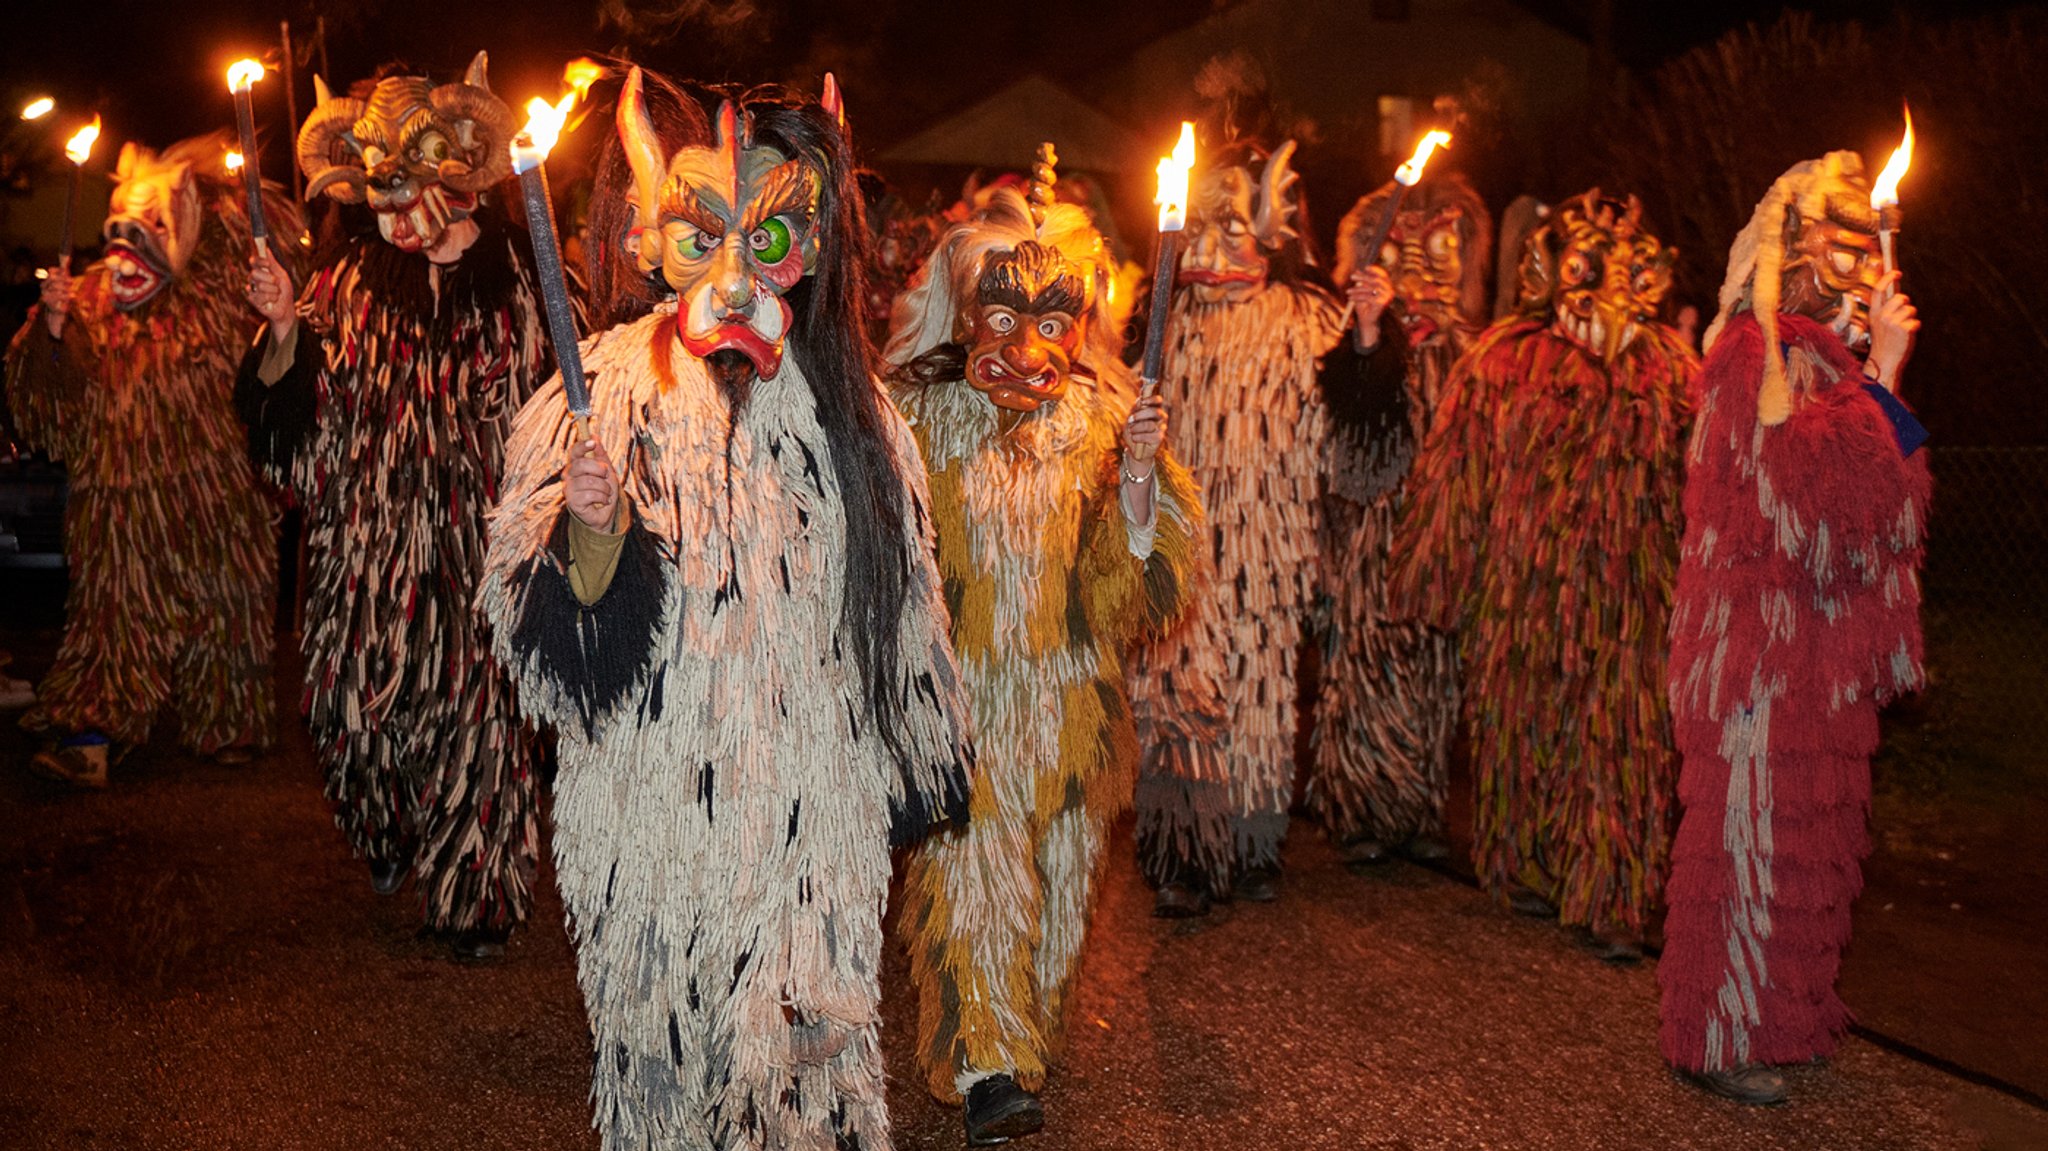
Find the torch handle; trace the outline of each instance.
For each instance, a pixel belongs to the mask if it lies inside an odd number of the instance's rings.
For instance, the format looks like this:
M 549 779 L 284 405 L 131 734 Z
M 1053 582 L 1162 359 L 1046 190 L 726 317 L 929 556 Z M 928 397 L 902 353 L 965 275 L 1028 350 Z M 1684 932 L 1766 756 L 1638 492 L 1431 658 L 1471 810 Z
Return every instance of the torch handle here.
M 554 347 L 568 407 L 575 416 L 586 419 L 590 414 L 590 400 L 581 360 L 578 338 L 563 271 L 559 239 L 555 229 L 544 164 L 536 163 L 519 177 L 551 341 Z
M 1389 235 L 1408 187 L 1397 181 L 1391 194 L 1385 204 L 1374 230 L 1360 255 L 1361 269 L 1377 262 L 1379 252 Z M 1363 327 L 1365 321 L 1362 315 L 1354 312 L 1352 319 L 1352 338 L 1355 352 L 1364 356 L 1369 350 L 1365 342 Z
M 243 159 L 241 168 L 253 238 L 260 241 L 267 237 L 267 224 L 264 213 L 260 168 L 253 114 L 253 95 L 251 87 L 245 86 L 234 92 L 239 140 Z
M 1157 391 L 1163 366 L 1164 340 L 1178 258 L 1178 230 L 1159 231 L 1158 257 L 1152 284 L 1151 310 L 1143 356 L 1140 392 L 1140 399 L 1148 398 Z
M 1884 273 L 1889 276 L 1895 269 L 1893 241 L 1893 230 L 1888 228 L 1881 228 L 1879 232 Z
M 74 245 L 75 214 L 81 179 L 82 164 L 74 163 L 69 179 L 63 219 L 63 228 L 60 238 L 58 263 L 66 274 L 70 274 Z

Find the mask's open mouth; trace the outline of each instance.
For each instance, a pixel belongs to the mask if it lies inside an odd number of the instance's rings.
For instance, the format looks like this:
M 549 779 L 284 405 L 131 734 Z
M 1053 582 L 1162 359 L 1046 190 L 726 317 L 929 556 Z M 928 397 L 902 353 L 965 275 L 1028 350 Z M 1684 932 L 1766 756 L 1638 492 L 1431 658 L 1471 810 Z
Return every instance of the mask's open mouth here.
M 1178 280 L 1182 283 L 1212 286 L 1257 285 L 1262 278 L 1256 271 L 1233 269 L 1224 270 L 1205 267 L 1181 269 L 1178 274 Z
M 475 194 L 454 192 L 441 185 L 432 185 L 423 189 L 415 188 L 381 203 L 372 198 L 372 206 L 378 214 L 379 229 L 385 240 L 404 251 L 418 251 L 434 246 L 451 222 L 466 218 L 473 212 L 476 200 Z
M 149 252 L 124 239 L 116 239 L 107 245 L 104 261 L 110 275 L 109 288 L 117 308 L 124 311 L 139 306 L 160 292 L 169 282 L 169 273 Z
M 1017 375 L 1001 359 L 1000 355 L 991 353 L 981 356 L 975 361 L 973 370 L 976 380 L 986 387 L 1005 387 L 1018 390 L 1045 393 L 1051 392 L 1059 377 L 1049 368 L 1027 377 Z

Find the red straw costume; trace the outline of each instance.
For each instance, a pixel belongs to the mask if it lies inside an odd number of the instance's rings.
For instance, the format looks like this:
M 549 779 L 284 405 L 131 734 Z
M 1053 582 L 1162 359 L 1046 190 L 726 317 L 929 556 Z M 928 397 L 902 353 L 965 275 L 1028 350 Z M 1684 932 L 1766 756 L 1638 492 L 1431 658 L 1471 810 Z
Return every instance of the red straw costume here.
M 1922 684 L 1918 575 L 1930 486 L 1924 455 L 1902 456 L 1891 423 L 1865 386 L 1862 364 L 1831 330 L 1802 315 L 1777 317 L 1790 375 L 1811 372 L 1808 396 L 1780 426 L 1760 428 L 1757 415 L 1765 342 L 1753 313 L 1733 318 L 1708 357 L 1684 503 L 1687 528 L 1673 613 L 1670 690 L 1685 813 L 1674 849 L 1666 948 L 1660 967 L 1663 1056 L 1676 1067 L 1713 1071 L 1744 1064 L 1795 1063 L 1832 1052 L 1850 1017 L 1833 988 L 1868 845 L 1869 758 L 1878 745 L 1878 706 Z

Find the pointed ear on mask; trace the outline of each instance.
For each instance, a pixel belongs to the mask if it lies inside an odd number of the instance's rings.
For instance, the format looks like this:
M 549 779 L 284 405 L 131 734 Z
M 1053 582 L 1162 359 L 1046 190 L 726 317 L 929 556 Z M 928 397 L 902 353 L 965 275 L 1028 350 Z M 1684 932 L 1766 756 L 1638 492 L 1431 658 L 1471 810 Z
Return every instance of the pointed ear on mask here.
M 634 255 L 640 273 L 652 273 L 661 266 L 658 209 L 660 184 L 666 170 L 658 137 L 646 108 L 641 69 L 634 67 L 630 71 L 617 103 L 616 124 L 621 144 L 633 175 L 632 210 L 632 227 L 638 231 L 639 240 Z

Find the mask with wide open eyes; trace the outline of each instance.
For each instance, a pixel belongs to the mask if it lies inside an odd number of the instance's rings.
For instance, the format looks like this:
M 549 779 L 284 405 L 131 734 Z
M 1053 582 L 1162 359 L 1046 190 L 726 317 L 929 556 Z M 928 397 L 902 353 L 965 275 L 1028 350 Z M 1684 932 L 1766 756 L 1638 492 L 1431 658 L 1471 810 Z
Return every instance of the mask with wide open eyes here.
M 1849 349 L 1861 351 L 1869 344 L 1869 313 L 1882 272 L 1878 214 L 1868 206 L 1868 192 L 1859 174 L 1853 179 L 1839 179 L 1817 198 L 1822 210 L 1814 219 L 1788 212 L 1780 309 L 1803 314 L 1833 329 Z
M 1269 276 L 1271 256 L 1298 234 L 1292 223 L 1298 201 L 1293 189 L 1298 177 L 1289 166 L 1296 144 L 1290 139 L 1268 156 L 1256 180 L 1248 167 L 1233 166 L 1210 169 L 1197 177 L 1191 198 L 1187 234 L 1177 276 L 1178 282 L 1190 286 L 1198 303 L 1244 302 L 1263 288 Z
M 432 249 L 450 224 L 471 215 L 482 192 L 511 175 L 509 147 L 516 126 L 512 111 L 488 90 L 487 54 L 478 52 L 462 82 L 434 86 L 422 77 L 392 76 L 378 82 L 367 99 L 333 97 L 320 77 L 315 78 L 316 106 L 299 133 L 296 154 L 307 178 L 306 199 L 325 194 L 342 203 L 366 203 L 375 213 L 384 240 L 407 252 Z
M 1552 331 L 1606 362 L 1613 362 L 1655 318 L 1669 287 L 1677 251 L 1666 247 L 1642 225 L 1640 204 L 1633 195 L 1625 201 L 1606 199 L 1595 189 L 1564 203 L 1525 243 L 1520 271 L 1520 310 L 1525 317 L 1550 320 Z
M 758 378 L 772 378 L 779 371 L 793 314 L 784 294 L 815 269 L 818 254 L 815 227 L 823 184 L 816 162 L 752 142 L 752 130 L 729 100 L 720 104 L 713 146 L 684 148 L 665 160 L 643 100 L 640 71 L 632 70 L 618 104 L 618 131 L 633 173 L 631 246 L 641 272 L 659 275 L 678 297 L 678 336 L 685 349 L 701 359 L 726 351 L 745 357 Z
M 1087 275 L 1054 249 L 1027 239 L 1011 250 L 993 252 L 986 257 L 975 295 L 961 319 L 968 382 L 999 408 L 1031 413 L 1063 396 L 1086 339 L 1086 321 L 1093 303 Z

